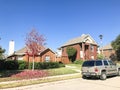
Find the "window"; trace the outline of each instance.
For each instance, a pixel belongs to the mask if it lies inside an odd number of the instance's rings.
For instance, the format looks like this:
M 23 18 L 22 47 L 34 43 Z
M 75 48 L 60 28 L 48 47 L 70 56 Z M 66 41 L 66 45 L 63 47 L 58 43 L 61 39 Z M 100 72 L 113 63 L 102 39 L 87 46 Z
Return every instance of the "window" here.
M 91 51 L 94 52 L 94 46 L 92 45 L 90 45 Z
M 101 66 L 102 65 L 102 61 L 96 61 L 96 66 Z
M 45 62 L 49 62 L 50 60 L 50 56 L 46 56 L 45 58 Z
M 114 65 L 116 64 L 111 61 L 109 61 L 110 65 Z
M 90 67 L 94 66 L 94 62 L 96 61 L 86 61 L 83 63 L 83 67 Z
M 104 61 L 104 65 L 107 66 L 108 66 L 108 62 L 106 61 Z

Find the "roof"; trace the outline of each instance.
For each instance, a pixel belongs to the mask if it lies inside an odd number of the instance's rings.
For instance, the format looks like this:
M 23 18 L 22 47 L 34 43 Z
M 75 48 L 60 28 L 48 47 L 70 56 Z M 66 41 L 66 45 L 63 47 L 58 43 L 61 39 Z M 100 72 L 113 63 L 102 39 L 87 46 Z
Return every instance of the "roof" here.
M 22 55 L 26 54 L 27 49 L 28 48 L 24 47 L 23 48 L 17 51 L 13 54 L 7 57 L 9 57 L 15 55 Z M 43 48 L 39 54 L 39 55 L 43 53 L 47 50 L 49 50 L 53 52 L 54 53 L 56 52 L 54 52 L 49 48 L 47 48 L 43 47 Z
M 23 48 L 15 52 L 15 54 L 25 54 L 26 50 L 27 51 L 26 47 L 23 47 Z
M 70 40 L 64 44 L 63 43 L 62 47 L 75 44 L 85 42 L 88 40 L 89 37 L 90 41 L 89 43 L 91 43 L 97 45 L 96 41 L 88 34 L 82 34 L 80 37 L 74 38 Z
M 111 43 L 108 44 L 104 46 L 103 46 L 103 48 L 102 48 L 103 50 L 107 50 L 107 49 L 113 49 L 113 47 L 111 46 Z M 101 49 L 101 48 L 100 49 Z
M 40 55 L 46 51 L 49 50 L 53 53 L 55 54 L 56 53 L 49 48 L 47 48 L 43 50 L 39 53 Z

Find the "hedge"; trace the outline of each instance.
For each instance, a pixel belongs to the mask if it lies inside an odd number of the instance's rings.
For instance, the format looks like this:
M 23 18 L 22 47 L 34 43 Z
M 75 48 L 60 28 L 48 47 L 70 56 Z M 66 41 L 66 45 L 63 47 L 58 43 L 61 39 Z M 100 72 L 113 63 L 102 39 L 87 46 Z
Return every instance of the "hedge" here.
M 34 65 L 34 69 L 46 69 L 55 68 L 64 67 L 65 65 L 58 62 L 35 62 Z M 28 69 L 32 69 L 32 67 L 33 63 L 30 63 L 30 68 Z
M 4 60 L 0 60 L 0 70 L 3 70 L 4 68 Z
M 75 59 L 74 64 L 78 64 L 82 65 L 84 61 L 82 60 L 76 60 Z
M 28 68 L 28 65 L 26 61 L 22 60 L 0 60 L 0 70 L 23 70 Z M 56 62 L 35 62 L 34 65 L 34 69 L 46 69 L 55 68 L 64 67 L 66 66 L 62 63 Z M 31 63 L 33 62 L 29 63 L 29 69 L 33 69 L 32 68 L 33 63 Z
M 27 62 L 23 60 L 18 60 L 18 65 L 19 65 L 18 69 L 21 70 L 27 69 Z
M 4 63 L 4 69 L 7 70 L 17 70 L 19 67 L 19 65 L 17 61 L 16 60 L 12 61 L 14 60 L 6 60 Z

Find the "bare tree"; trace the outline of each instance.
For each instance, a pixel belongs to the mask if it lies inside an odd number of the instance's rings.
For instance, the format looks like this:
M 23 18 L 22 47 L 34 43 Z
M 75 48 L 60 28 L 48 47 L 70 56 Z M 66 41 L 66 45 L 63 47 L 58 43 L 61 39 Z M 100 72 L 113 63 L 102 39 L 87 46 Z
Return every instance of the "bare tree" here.
M 37 54 L 40 53 L 42 50 L 45 43 L 44 44 L 45 40 L 45 39 L 43 35 L 39 34 L 36 30 L 37 29 L 33 29 L 28 33 L 27 34 L 25 40 L 26 47 L 27 51 L 26 51 L 28 55 L 32 55 L 33 61 L 32 70 L 34 70 L 34 67 L 35 55 L 39 55 Z

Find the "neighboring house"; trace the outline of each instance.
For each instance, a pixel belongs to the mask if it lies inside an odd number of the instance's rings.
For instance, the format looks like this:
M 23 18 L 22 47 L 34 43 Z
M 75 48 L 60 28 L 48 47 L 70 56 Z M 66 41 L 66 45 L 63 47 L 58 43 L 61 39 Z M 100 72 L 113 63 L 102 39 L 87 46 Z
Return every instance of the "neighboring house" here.
M 70 40 L 63 45 L 61 46 L 62 52 L 62 56 L 61 61 L 64 63 L 70 63 L 69 60 L 68 56 L 66 52 L 66 48 L 69 46 L 76 48 L 77 52 L 76 56 L 76 60 L 83 60 L 96 59 L 97 57 L 97 48 L 98 46 L 95 40 L 88 34 L 84 35 L 86 34 L 81 35 L 81 36 Z
M 52 62 L 56 61 L 56 56 L 54 52 L 50 49 L 49 48 L 45 48 L 39 53 L 37 53 L 39 54 L 35 56 L 35 62 L 47 62 L 51 61 Z M 33 58 L 32 60 L 32 56 L 27 54 L 26 51 L 27 51 L 26 47 L 23 48 L 15 52 L 13 52 L 15 53 L 9 56 L 8 55 L 8 59 L 17 60 L 24 60 L 28 62 L 32 62 Z
M 111 43 L 110 43 L 106 45 L 101 48 L 100 49 L 101 53 L 103 53 L 104 57 L 107 59 L 109 59 L 113 57 L 114 55 L 115 57 L 115 50 L 113 50 L 113 46 L 112 48 Z

